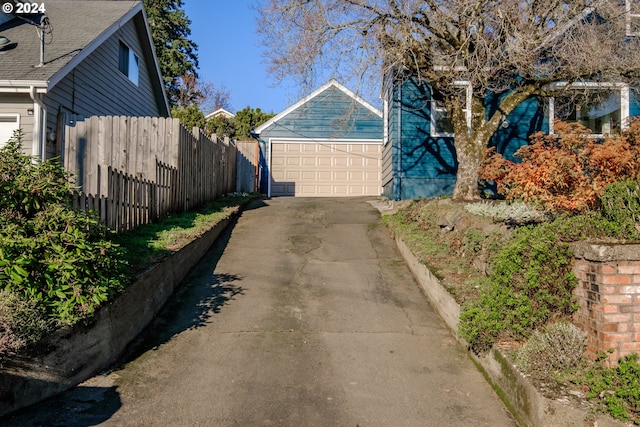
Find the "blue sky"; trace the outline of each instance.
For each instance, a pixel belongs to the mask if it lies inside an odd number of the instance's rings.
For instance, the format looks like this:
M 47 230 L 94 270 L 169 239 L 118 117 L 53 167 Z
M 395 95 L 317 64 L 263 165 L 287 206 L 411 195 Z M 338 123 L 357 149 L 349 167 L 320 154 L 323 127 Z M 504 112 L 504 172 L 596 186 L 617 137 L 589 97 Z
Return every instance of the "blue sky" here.
M 231 96 L 232 113 L 245 107 L 260 108 L 264 111 L 278 113 L 297 101 L 299 94 L 294 86 L 283 84 L 279 85 L 269 76 L 256 30 L 256 22 L 257 12 L 249 6 L 256 5 L 256 0 L 184 0 L 183 6 L 187 16 L 191 21 L 191 40 L 198 44 L 199 76 L 208 82 L 226 87 Z

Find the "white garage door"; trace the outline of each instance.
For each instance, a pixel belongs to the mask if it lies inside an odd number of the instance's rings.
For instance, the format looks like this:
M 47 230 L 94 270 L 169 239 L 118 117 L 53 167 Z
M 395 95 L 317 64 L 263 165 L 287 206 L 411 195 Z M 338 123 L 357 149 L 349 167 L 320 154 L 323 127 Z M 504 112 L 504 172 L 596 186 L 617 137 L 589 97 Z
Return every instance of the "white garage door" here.
M 2 114 L 0 117 L 0 147 L 4 146 L 9 140 L 12 136 L 14 131 L 20 127 L 19 122 L 19 115 L 15 114 Z
M 378 143 L 313 143 L 301 142 L 271 143 L 271 196 L 323 197 L 375 195 L 381 195 L 381 159 L 382 145 Z

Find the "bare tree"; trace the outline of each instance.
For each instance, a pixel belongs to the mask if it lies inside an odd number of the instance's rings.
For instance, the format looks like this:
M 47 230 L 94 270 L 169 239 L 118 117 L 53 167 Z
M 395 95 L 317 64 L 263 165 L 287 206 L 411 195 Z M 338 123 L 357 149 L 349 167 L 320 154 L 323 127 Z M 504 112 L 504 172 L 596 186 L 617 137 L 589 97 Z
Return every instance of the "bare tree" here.
M 200 110 L 207 113 L 212 112 L 221 108 L 227 109 L 231 109 L 231 97 L 230 93 L 225 86 L 216 84 L 190 74 L 185 74 L 179 79 L 180 84 L 176 92 L 176 104 L 178 107 L 185 108 L 192 105 L 196 105 Z
M 232 110 L 231 95 L 228 89 L 224 85 L 211 83 L 211 82 L 200 80 L 200 89 L 202 93 L 202 97 L 199 101 L 199 105 L 202 111 L 209 113 L 219 109 Z
M 477 173 L 490 139 L 511 111 L 526 99 L 537 96 L 550 96 L 561 91 L 569 92 L 575 82 L 612 82 L 633 85 L 638 83 L 640 67 L 640 44 L 637 37 L 628 35 L 628 16 L 624 0 L 312 0 L 265 0 L 260 12 L 259 32 L 266 47 L 271 73 L 278 78 L 292 77 L 301 83 L 314 86 L 321 71 L 331 70 L 332 74 L 362 91 L 378 88 L 382 75 L 397 79 L 409 75 L 429 84 L 435 97 L 442 102 L 453 128 L 458 168 L 454 199 L 473 199 L 478 197 Z M 489 97 L 500 99 L 497 110 L 489 107 Z

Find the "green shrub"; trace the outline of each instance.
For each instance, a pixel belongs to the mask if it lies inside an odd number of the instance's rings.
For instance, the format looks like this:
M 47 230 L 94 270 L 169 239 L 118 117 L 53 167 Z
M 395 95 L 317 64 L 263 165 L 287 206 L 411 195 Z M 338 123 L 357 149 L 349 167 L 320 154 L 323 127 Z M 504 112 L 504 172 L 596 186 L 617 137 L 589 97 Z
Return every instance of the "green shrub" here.
M 600 199 L 601 205 L 602 216 L 608 220 L 619 225 L 621 234 L 624 238 L 640 238 L 640 180 L 632 180 L 630 179 L 613 183 L 606 187 L 604 192 Z
M 34 301 L 26 300 L 12 292 L 4 290 L 0 290 L 0 355 L 4 355 L 19 352 L 34 345 L 55 328 L 57 323 L 52 319 L 48 318 L 42 308 L 38 307 Z
M 515 339 L 525 339 L 537 328 L 554 319 L 561 319 L 575 310 L 571 293 L 578 281 L 572 272 L 571 255 L 568 245 L 559 241 L 552 228 L 547 224 L 522 227 L 515 231 L 513 240 L 508 243 L 491 262 L 490 273 L 480 290 L 480 298 L 468 302 L 463 305 L 460 318 L 460 333 L 476 352 L 487 351 L 500 335 L 507 335 Z
M 38 305 L 49 316 L 67 324 L 72 324 L 92 314 L 97 307 L 122 288 L 123 280 L 119 248 L 107 239 L 107 231 L 93 215 L 74 211 L 71 206 L 69 177 L 61 165 L 55 161 L 39 162 L 21 154 L 22 133 L 18 132 L 0 152 L 0 281 L 4 289 Z
M 562 371 L 576 366 L 582 359 L 586 342 L 586 334 L 570 322 L 561 320 L 544 326 L 530 337 L 526 344 L 516 352 L 515 361 L 523 372 L 538 375 L 545 375 L 555 371 Z
M 585 376 L 580 382 L 586 384 L 589 390 L 587 397 L 600 403 L 601 409 L 609 413 L 615 418 L 626 421 L 631 420 L 636 424 L 640 425 L 640 365 L 638 361 L 638 354 L 632 354 L 621 359 L 616 368 L 611 368 L 598 364 L 586 372 Z M 601 358 L 606 360 L 606 354 Z

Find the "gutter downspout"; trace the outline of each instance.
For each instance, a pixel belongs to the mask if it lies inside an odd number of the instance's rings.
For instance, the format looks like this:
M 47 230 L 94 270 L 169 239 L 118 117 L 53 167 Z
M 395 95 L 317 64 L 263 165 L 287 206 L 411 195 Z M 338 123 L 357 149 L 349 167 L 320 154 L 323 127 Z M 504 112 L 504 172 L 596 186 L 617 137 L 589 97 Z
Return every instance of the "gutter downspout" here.
M 34 144 L 32 150 L 33 156 L 38 158 L 41 160 L 45 160 L 45 151 L 46 131 L 45 132 L 46 124 L 46 115 L 47 117 L 46 107 L 38 97 L 36 93 L 36 86 L 30 86 L 29 94 L 32 100 L 40 108 L 34 108 L 34 127 L 33 131 L 34 137 Z

